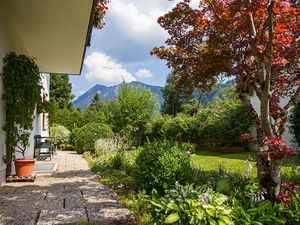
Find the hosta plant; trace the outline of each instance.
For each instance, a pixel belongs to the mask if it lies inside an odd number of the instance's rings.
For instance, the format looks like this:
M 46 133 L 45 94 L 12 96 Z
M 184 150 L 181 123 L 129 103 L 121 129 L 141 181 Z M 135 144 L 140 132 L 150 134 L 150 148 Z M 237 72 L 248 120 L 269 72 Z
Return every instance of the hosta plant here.
M 162 197 L 158 197 L 157 192 L 154 190 L 151 197 L 150 202 L 152 204 L 155 223 L 156 224 L 221 224 L 228 225 L 233 224 L 231 217 L 232 208 L 228 204 L 228 197 L 222 194 L 210 190 L 203 186 L 201 187 L 195 187 L 189 184 L 183 186 L 177 183 L 176 183 L 174 189 L 166 190 L 166 194 Z

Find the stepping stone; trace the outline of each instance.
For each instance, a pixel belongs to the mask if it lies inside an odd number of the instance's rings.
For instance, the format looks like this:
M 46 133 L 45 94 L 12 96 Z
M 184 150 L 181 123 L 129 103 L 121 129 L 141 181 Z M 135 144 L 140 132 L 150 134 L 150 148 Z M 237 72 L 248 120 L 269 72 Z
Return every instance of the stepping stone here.
M 85 209 L 61 209 L 59 210 L 42 210 L 39 217 L 37 224 L 38 225 L 46 225 L 65 224 L 76 224 L 76 223 L 85 221 L 86 222 L 88 221 Z
M 117 208 L 111 207 L 109 208 L 105 208 L 96 210 L 90 209 L 92 210 L 88 210 L 88 213 L 89 221 L 93 223 L 106 224 L 129 224 L 131 225 L 136 224 L 135 219 L 129 210 L 125 208 Z

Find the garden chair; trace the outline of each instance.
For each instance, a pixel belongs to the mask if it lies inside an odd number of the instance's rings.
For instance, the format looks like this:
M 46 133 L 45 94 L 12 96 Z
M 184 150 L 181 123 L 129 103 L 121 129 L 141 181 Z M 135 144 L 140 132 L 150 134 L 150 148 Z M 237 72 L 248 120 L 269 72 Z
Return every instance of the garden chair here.
M 51 162 L 51 160 L 54 152 L 53 150 L 54 150 L 52 143 L 47 139 L 51 137 L 43 137 L 40 135 L 35 135 L 34 137 L 35 141 L 34 150 L 34 157 L 38 159 L 45 159 L 49 157 Z

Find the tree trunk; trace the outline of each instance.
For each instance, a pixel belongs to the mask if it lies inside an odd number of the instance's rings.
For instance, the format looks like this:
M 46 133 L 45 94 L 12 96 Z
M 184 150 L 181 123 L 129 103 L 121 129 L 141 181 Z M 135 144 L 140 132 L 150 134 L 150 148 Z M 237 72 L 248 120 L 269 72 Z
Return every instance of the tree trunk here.
M 271 200 L 276 200 L 279 194 L 281 182 L 281 172 L 282 162 L 280 161 L 269 160 L 263 153 L 263 151 L 265 151 L 267 147 L 260 144 L 259 151 L 257 157 L 257 171 L 259 183 L 262 190 L 265 194 L 264 195 L 265 198 Z
M 11 175 L 12 171 L 12 162 L 10 162 L 6 164 L 6 177 L 9 177 Z

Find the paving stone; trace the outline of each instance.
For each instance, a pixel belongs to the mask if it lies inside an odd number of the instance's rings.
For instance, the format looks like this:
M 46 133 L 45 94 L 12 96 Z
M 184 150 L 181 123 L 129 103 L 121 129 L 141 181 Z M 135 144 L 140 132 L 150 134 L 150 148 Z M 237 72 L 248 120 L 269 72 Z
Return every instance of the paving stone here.
M 99 178 L 88 169 L 87 162 L 80 156 L 73 152 L 59 152 L 52 161 L 59 164 L 57 171 L 51 174 L 37 174 L 37 179 L 31 183 L 10 183 L 6 184 L 0 188 L 0 225 L 34 224 L 38 218 L 38 224 L 63 224 L 76 223 L 80 221 L 88 221 L 88 217 L 91 222 L 105 224 L 135 224 L 134 219 L 130 211 L 123 206 L 116 198 L 114 193 L 112 193 L 108 187 L 99 183 Z
M 78 222 L 87 221 L 88 221 L 85 209 L 64 209 L 62 210 L 43 210 L 41 211 L 37 225 L 45 225 L 64 224 L 73 224 Z
M 88 211 L 89 220 L 90 222 L 94 222 L 106 224 L 135 224 L 134 218 L 129 210 L 124 208 L 118 208 L 113 207 L 109 208 L 104 208 L 96 211 L 94 210 Z

